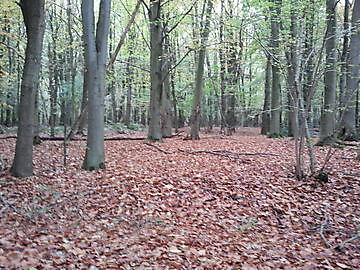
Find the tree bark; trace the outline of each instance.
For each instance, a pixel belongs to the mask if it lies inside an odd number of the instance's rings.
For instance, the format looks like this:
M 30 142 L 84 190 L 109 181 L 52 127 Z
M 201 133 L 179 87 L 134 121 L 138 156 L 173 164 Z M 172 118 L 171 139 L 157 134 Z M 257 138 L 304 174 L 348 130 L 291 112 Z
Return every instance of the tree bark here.
M 336 65 L 337 60 L 336 41 L 336 0 L 327 0 L 326 4 L 327 20 L 327 28 L 325 44 L 326 54 L 326 64 L 324 76 L 324 83 L 325 87 L 324 94 L 324 102 L 320 126 L 320 140 L 321 144 L 332 143 L 335 130 L 335 112 L 336 90 Z
M 223 44 L 224 42 L 224 18 L 223 20 L 224 14 L 224 1 L 221 1 L 220 21 L 219 38 L 220 43 L 219 50 L 220 72 L 220 125 L 220 130 L 224 132 L 226 125 L 225 112 L 226 114 L 226 103 L 225 99 L 226 87 L 225 72 L 226 74 L 226 65 L 224 49 L 225 45 Z
M 104 97 L 106 66 L 106 57 L 110 20 L 110 12 L 111 0 L 101 0 L 100 5 L 98 22 L 95 36 L 94 7 L 94 0 L 84 0 L 82 4 L 83 30 L 85 53 L 85 62 L 87 73 L 86 82 L 85 86 L 88 87 L 89 98 L 88 99 L 88 126 L 87 147 L 83 165 L 83 168 L 87 170 L 95 170 L 105 168 L 104 157 Z
M 271 47 L 273 56 L 272 61 L 272 79 L 271 102 L 271 108 L 270 131 L 270 135 L 275 136 L 281 134 L 280 127 L 280 122 L 281 110 L 280 106 L 281 102 L 280 77 L 279 58 L 280 34 L 280 22 L 281 8 L 282 0 L 271 0 L 274 6 L 270 8 L 271 14 Z
M 199 134 L 200 125 L 201 105 L 202 94 L 203 82 L 204 68 L 205 60 L 206 44 L 210 31 L 210 21 L 211 13 L 213 6 L 212 0 L 208 0 L 206 15 L 204 26 L 201 33 L 201 40 L 200 47 L 197 59 L 197 64 L 195 84 L 193 102 L 192 108 L 191 123 L 191 139 L 196 140 L 200 139 Z
M 161 0 L 151 0 L 150 3 L 149 15 L 150 27 L 150 44 L 151 48 L 150 57 L 150 77 L 151 81 L 150 100 L 149 120 L 148 139 L 152 141 L 162 141 L 161 126 L 161 114 L 160 110 L 163 87 L 162 65 L 163 47 L 163 39 L 161 23 Z
M 264 102 L 262 116 L 262 121 L 261 134 L 266 135 L 270 132 L 270 121 L 271 91 L 271 67 L 272 69 L 270 55 L 267 55 L 267 62 L 265 71 L 265 75 L 264 96 Z
M 164 35 L 164 49 L 163 72 L 163 87 L 161 103 L 161 121 L 162 137 L 166 138 L 172 136 L 172 115 L 170 98 L 171 86 L 170 76 L 171 62 L 171 56 L 169 40 L 168 34 L 167 32 L 168 30 L 166 26 L 163 27 Z
M 349 49 L 348 65 L 349 69 L 348 75 L 346 79 L 346 86 L 344 94 L 344 100 L 345 110 L 343 116 L 341 120 L 341 127 L 340 136 L 347 140 L 352 140 L 356 139 L 356 113 L 357 93 L 359 90 L 360 66 L 360 56 L 359 52 L 360 44 L 360 0 L 355 0 L 354 6 L 353 8 L 351 26 L 352 24 L 352 31 Z
M 23 177 L 27 177 L 33 175 L 33 166 L 32 162 L 33 152 L 33 138 L 34 120 L 35 98 L 36 90 L 38 86 L 39 76 L 41 64 L 41 56 L 44 32 L 45 28 L 44 17 L 44 10 L 45 0 L 35 0 L 31 1 L 21 0 L 19 4 L 21 8 L 26 28 L 27 38 L 25 61 L 22 80 L 19 113 L 19 119 L 15 155 L 11 169 L 12 176 Z

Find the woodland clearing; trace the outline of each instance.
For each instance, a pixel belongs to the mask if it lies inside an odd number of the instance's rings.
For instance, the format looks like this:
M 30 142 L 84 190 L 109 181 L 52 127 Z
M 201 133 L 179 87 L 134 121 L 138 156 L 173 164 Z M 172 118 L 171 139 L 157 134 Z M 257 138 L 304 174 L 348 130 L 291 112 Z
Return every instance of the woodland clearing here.
M 294 178 L 294 141 L 290 138 L 271 139 L 260 135 L 257 128 L 241 128 L 232 136 L 223 136 L 203 133 L 199 141 L 184 140 L 179 136 L 167 139 L 162 143 L 146 144 L 142 141 L 106 141 L 106 170 L 88 172 L 80 169 L 87 141 L 72 141 L 68 147 L 67 167 L 63 166 L 63 145 L 61 141 L 46 141 L 34 148 L 34 176 L 21 179 L 11 177 L 7 170 L 0 173 L 0 269 L 235 269 L 358 269 L 360 262 L 360 239 L 353 238 L 360 233 L 360 162 L 356 158 L 356 146 L 345 146 L 336 150 L 325 168 L 329 175 L 329 182 L 321 183 L 312 177 L 300 182 Z M 15 139 L 4 139 L 0 139 L 1 157 L 6 168 L 10 166 L 14 153 Z M 318 167 L 322 166 L 328 147 L 315 147 Z M 130 136 L 146 136 L 138 133 Z

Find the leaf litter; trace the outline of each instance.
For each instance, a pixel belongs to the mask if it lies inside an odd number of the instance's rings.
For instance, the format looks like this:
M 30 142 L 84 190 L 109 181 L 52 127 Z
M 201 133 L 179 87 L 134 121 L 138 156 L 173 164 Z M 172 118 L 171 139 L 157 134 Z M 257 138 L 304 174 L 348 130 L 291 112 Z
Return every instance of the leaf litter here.
M 248 129 L 233 136 L 214 138 L 204 133 L 201 141 L 185 141 L 178 137 L 167 139 L 162 143 L 145 144 L 140 141 L 106 141 L 106 170 L 87 172 L 80 169 L 86 142 L 71 142 L 68 151 L 68 164 L 65 169 L 62 165 L 62 143 L 47 141 L 34 148 L 34 176 L 24 179 L 12 178 L 7 171 L 2 172 L 0 178 L 0 268 L 11 269 L 318 269 L 356 269 L 360 263 L 360 246 L 359 237 L 343 244 L 360 232 L 360 163 L 351 147 L 338 148 L 326 167 L 330 181 L 322 184 L 311 178 L 298 182 L 293 175 L 293 142 L 290 138 L 270 139 L 257 134 L 258 129 Z M 14 153 L 15 139 L 0 140 L 1 157 L 9 168 Z M 327 148 L 316 148 L 316 153 L 320 162 L 326 155 Z

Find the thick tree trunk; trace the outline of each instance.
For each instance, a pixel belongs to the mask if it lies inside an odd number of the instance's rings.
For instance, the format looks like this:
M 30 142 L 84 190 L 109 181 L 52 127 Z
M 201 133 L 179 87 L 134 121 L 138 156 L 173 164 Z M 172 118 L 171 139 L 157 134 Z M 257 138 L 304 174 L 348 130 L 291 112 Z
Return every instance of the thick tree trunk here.
M 359 90 L 360 66 L 360 56 L 359 52 L 360 44 L 360 0 L 355 0 L 355 2 L 352 14 L 352 31 L 349 50 L 348 64 L 349 70 L 348 75 L 346 79 L 346 86 L 344 94 L 344 100 L 345 110 L 342 118 L 341 125 L 341 130 L 340 135 L 346 139 L 351 140 L 356 139 L 356 115 L 357 93 Z
M 27 33 L 27 42 L 21 89 L 21 94 L 19 112 L 19 119 L 15 155 L 11 169 L 12 175 L 19 177 L 27 177 L 33 175 L 33 166 L 32 162 L 33 150 L 33 139 L 34 117 L 35 96 L 38 85 L 41 62 L 41 56 L 44 32 L 45 27 L 44 22 L 44 10 L 45 0 L 35 0 L 31 1 L 21 0 L 19 4 L 21 8 Z
M 204 68 L 205 60 L 206 44 L 210 31 L 210 21 L 211 13 L 213 6 L 212 0 L 208 0 L 208 3 L 204 25 L 201 35 L 201 42 L 199 51 L 197 59 L 198 60 L 197 64 L 195 84 L 193 102 L 192 108 L 191 123 L 191 139 L 196 140 L 200 139 L 199 135 L 200 123 L 201 107 L 201 103 L 203 83 Z
M 151 0 L 150 3 L 149 17 L 150 25 L 150 44 L 151 48 L 150 57 L 150 76 L 151 82 L 150 99 L 149 122 L 148 135 L 148 139 L 152 141 L 162 141 L 161 126 L 161 114 L 160 110 L 163 87 L 162 64 L 163 46 L 162 48 L 163 40 L 161 22 L 161 0 Z
M 349 44 L 350 40 L 349 38 L 351 34 L 350 31 L 349 15 L 350 11 L 350 0 L 345 0 L 344 6 L 343 27 L 343 43 L 342 50 L 340 58 L 340 66 L 339 87 L 340 92 L 339 95 L 339 101 L 340 113 L 344 112 L 345 107 L 344 100 L 344 94 L 346 86 L 346 79 L 348 71 L 348 64 Z
M 274 7 L 271 8 L 271 45 L 273 57 L 272 62 L 272 80 L 271 103 L 271 110 L 270 131 L 270 135 L 275 136 L 281 134 L 280 127 L 281 107 L 280 109 L 281 101 L 280 78 L 279 58 L 280 32 L 281 0 L 270 0 L 274 3 Z
M 87 170 L 93 170 L 102 169 L 105 167 L 104 158 L 104 97 L 106 66 L 106 57 L 110 19 L 110 12 L 111 0 L 101 0 L 100 5 L 99 16 L 95 37 L 94 6 L 94 0 L 84 0 L 82 3 L 83 29 L 84 33 L 85 57 L 85 63 L 87 70 L 87 80 L 86 87 L 88 87 L 89 98 L 88 99 L 88 126 L 87 147 L 84 161 L 83 168 Z
M 326 64 L 324 76 L 324 83 L 325 87 L 324 96 L 324 102 L 320 125 L 320 143 L 323 144 L 331 143 L 334 138 L 333 138 L 335 130 L 335 112 L 336 90 L 336 64 L 337 60 L 336 41 L 336 0 L 327 0 L 326 4 L 327 20 L 327 31 L 325 43 L 326 53 Z

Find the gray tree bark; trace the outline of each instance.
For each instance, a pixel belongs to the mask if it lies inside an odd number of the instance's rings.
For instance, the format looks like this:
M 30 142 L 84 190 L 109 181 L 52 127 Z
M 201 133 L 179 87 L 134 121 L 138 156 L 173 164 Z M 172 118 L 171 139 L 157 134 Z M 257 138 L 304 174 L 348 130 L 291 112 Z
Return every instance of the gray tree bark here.
M 343 138 L 347 140 L 351 140 L 356 139 L 356 114 L 357 92 L 359 91 L 360 71 L 360 56 L 359 52 L 360 44 L 360 0 L 355 0 L 354 7 L 353 7 L 351 24 L 352 26 L 352 31 L 349 49 L 348 64 L 349 70 L 348 75 L 346 79 L 346 87 L 344 93 L 344 100 L 345 110 L 341 122 L 341 130 L 340 134 Z
M 270 132 L 270 116 L 271 96 L 271 76 L 272 78 L 271 71 L 271 59 L 269 55 L 267 55 L 267 62 L 265 71 L 265 75 L 264 96 L 264 102 L 262 115 L 262 119 L 261 134 L 266 135 Z
M 19 119 L 15 155 L 11 169 L 12 175 L 18 177 L 27 177 L 33 175 L 33 166 L 32 162 L 33 152 L 34 111 L 35 107 L 35 96 L 38 85 L 41 62 L 41 56 L 44 32 L 45 28 L 44 17 L 44 10 L 45 0 L 32 0 L 34 1 L 21 0 L 19 4 L 21 8 L 26 28 L 27 40 L 25 60 L 21 88 L 21 93 L 19 111 Z
M 201 35 L 200 48 L 198 53 L 196 75 L 194 93 L 192 108 L 191 121 L 191 139 L 196 140 L 200 139 L 199 134 L 200 125 L 201 105 L 202 94 L 203 84 L 204 66 L 205 62 L 206 42 L 207 42 L 210 31 L 210 21 L 211 13 L 213 6 L 212 0 L 208 0 L 205 20 L 203 29 L 201 29 Z
M 166 138 L 172 136 L 172 115 L 170 97 L 171 88 L 170 75 L 170 64 L 171 66 L 170 58 L 171 60 L 170 53 L 170 46 L 168 37 L 166 33 L 167 29 L 164 27 L 165 36 L 164 43 L 165 58 L 163 61 L 163 85 L 161 109 L 161 121 L 162 137 Z
M 161 23 L 161 0 L 151 0 L 150 3 L 149 15 L 150 27 L 150 45 L 151 49 L 150 56 L 150 77 L 151 81 L 150 100 L 149 118 L 148 139 L 152 141 L 162 141 L 161 124 L 161 114 L 160 110 L 163 87 L 162 64 L 163 46 L 163 39 Z
M 281 101 L 280 78 L 279 58 L 280 34 L 280 22 L 281 8 L 282 0 L 271 0 L 274 6 L 270 8 L 271 12 L 271 47 L 273 56 L 272 63 L 272 79 L 271 102 L 271 108 L 270 131 L 270 135 L 276 135 L 280 134 L 280 125 L 281 107 L 280 109 Z
M 340 112 L 343 112 L 345 104 L 344 103 L 344 94 L 346 86 L 346 80 L 348 69 L 348 56 L 349 52 L 350 34 L 351 36 L 350 29 L 349 15 L 350 13 L 350 0 L 345 0 L 345 3 L 343 19 L 343 43 L 342 50 L 340 58 L 340 66 L 339 87 L 340 92 L 339 95 L 339 100 Z
M 104 94 L 105 86 L 106 64 L 106 58 L 108 39 L 110 20 L 110 14 L 111 0 L 100 0 L 99 17 L 96 29 L 96 36 L 95 33 L 94 8 L 94 0 L 83 0 L 82 5 L 82 15 L 83 29 L 85 65 L 87 70 L 86 75 L 86 85 L 89 94 L 88 101 L 88 124 L 87 147 L 83 165 L 83 168 L 87 170 L 95 170 L 105 168 L 104 139 Z
M 326 54 L 326 64 L 324 76 L 324 83 L 325 87 L 324 94 L 324 102 L 320 125 L 320 140 L 321 144 L 332 143 L 335 130 L 335 112 L 336 90 L 336 65 L 337 60 L 336 41 L 336 0 L 327 0 L 326 4 L 327 22 L 327 28 L 325 44 Z

